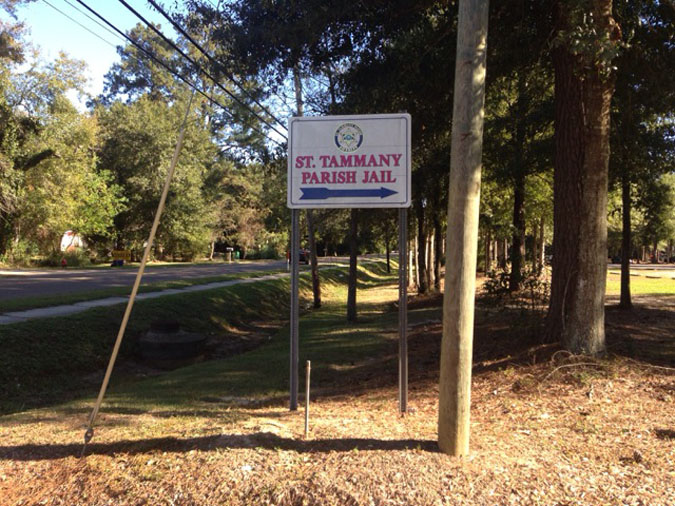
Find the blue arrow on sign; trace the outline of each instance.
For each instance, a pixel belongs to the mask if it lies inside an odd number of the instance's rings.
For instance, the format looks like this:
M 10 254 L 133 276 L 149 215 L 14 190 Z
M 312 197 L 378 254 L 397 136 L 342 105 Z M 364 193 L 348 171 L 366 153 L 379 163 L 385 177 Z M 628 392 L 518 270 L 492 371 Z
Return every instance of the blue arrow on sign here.
M 399 192 L 387 188 L 381 187 L 378 189 L 331 189 L 324 187 L 318 187 L 314 188 L 299 188 L 303 193 L 299 200 L 323 200 L 331 198 L 358 197 L 375 197 L 384 198 L 395 194 Z

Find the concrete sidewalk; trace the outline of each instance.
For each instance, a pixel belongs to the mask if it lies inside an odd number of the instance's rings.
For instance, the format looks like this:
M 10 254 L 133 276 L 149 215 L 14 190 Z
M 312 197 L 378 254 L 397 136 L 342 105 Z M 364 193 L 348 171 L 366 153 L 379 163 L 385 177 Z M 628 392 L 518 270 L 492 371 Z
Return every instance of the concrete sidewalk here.
M 130 297 L 111 297 L 102 299 L 79 302 L 74 304 L 53 306 L 0 314 L 0 325 L 4 325 L 23 322 L 34 319 L 52 317 L 64 316 L 82 312 L 92 308 L 110 306 L 127 303 Z M 287 277 L 289 273 L 285 272 L 252 278 L 240 279 L 189 286 L 184 288 L 142 293 L 137 294 L 136 301 L 152 299 L 170 295 L 210 290 L 225 287 Z

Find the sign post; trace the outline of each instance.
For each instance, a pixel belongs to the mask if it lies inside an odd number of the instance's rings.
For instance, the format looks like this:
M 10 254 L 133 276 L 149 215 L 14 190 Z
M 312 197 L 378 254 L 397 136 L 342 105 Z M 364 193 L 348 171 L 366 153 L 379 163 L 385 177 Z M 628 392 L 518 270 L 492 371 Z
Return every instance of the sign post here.
M 408 284 L 407 271 L 407 209 L 402 207 L 399 211 L 399 410 L 402 414 L 407 412 L 408 388 L 408 360 L 407 337 L 407 288 Z
M 298 376 L 299 356 L 299 249 L 300 244 L 299 221 L 299 210 L 291 209 L 291 240 L 290 257 L 291 279 L 291 298 L 290 309 L 291 313 L 290 324 L 290 410 L 295 411 L 298 407 L 298 394 L 299 380 Z
M 298 214 L 300 209 L 327 208 L 399 208 L 399 409 L 403 414 L 407 409 L 407 210 L 411 203 L 411 115 L 402 114 L 308 117 L 293 117 L 289 119 L 287 203 L 292 216 L 290 261 L 291 267 L 290 363 L 290 410 L 297 410 L 298 385 L 299 311 L 298 297 L 299 249 Z

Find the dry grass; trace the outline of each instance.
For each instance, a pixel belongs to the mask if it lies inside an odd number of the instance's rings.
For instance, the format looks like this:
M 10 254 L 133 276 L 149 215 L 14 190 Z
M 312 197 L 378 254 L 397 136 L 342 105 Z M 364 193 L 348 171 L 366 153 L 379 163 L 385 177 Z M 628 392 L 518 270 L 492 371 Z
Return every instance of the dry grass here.
M 453 459 L 437 452 L 436 437 L 439 324 L 432 320 L 415 326 L 410 338 L 411 412 L 403 418 L 396 413 L 395 335 L 389 333 L 386 357 L 356 357 L 354 367 L 345 369 L 343 381 L 316 387 L 320 394 L 311 406 L 311 438 L 303 440 L 303 412 L 289 413 L 282 398 L 253 403 L 241 398 L 186 400 L 185 409 L 139 411 L 132 404 L 105 411 L 86 459 L 78 459 L 87 406 L 73 405 L 4 417 L 0 437 L 0 503 L 5 504 L 534 504 L 675 504 L 675 373 L 667 363 L 638 361 L 618 355 L 601 361 L 575 357 L 534 341 L 514 315 L 506 311 L 478 315 L 472 410 L 472 452 L 468 458 Z M 673 312 L 650 313 L 654 308 L 642 307 L 637 318 L 650 314 L 648 334 L 661 336 L 672 347 L 675 334 Z M 626 322 L 609 312 L 610 345 L 643 338 L 638 325 L 625 332 Z

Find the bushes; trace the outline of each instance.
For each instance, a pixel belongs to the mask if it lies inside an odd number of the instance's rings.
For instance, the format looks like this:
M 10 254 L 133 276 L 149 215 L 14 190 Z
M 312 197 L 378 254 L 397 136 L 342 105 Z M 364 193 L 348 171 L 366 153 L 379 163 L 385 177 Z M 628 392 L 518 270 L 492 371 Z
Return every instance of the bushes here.
M 82 250 L 76 250 L 78 251 L 62 252 L 54 252 L 39 261 L 37 265 L 45 267 L 63 267 L 63 260 L 65 260 L 67 267 L 81 267 L 90 266 L 92 263 L 89 252 Z
M 8 248 L 5 254 L 0 255 L 0 264 L 4 264 L 19 267 L 26 267 L 31 266 L 33 260 L 39 253 L 38 245 L 33 242 L 26 240 L 19 240 L 21 241 L 11 243 Z
M 483 285 L 483 294 L 486 301 L 496 305 L 500 304 L 505 305 L 509 304 L 532 309 L 533 311 L 540 307 L 547 305 L 550 297 L 550 284 L 546 276 L 536 270 L 529 269 L 523 270 L 522 289 L 518 292 L 510 292 L 509 287 L 509 283 L 510 273 L 506 270 L 498 269 L 489 271 L 486 276 L 486 280 Z

